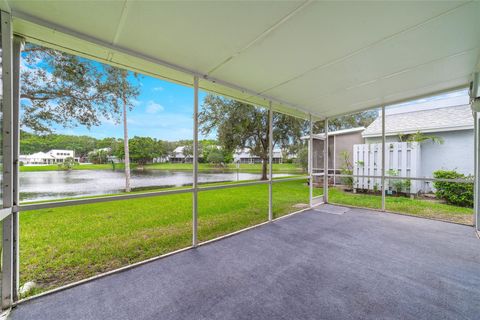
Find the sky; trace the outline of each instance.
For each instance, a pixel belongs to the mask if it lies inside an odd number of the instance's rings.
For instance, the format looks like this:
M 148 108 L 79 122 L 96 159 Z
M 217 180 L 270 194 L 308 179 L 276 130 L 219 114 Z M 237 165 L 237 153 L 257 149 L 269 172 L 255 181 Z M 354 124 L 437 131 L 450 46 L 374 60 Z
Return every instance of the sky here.
M 173 141 L 193 138 L 193 88 L 191 88 L 147 76 L 141 76 L 140 81 L 140 94 L 133 102 L 134 106 L 132 110 L 127 112 L 128 129 L 129 137 L 140 136 L 144 136 L 151 137 L 163 140 Z M 122 123 L 118 124 L 112 120 L 104 119 L 101 125 L 89 129 L 82 126 L 71 128 L 65 128 L 58 125 L 54 127 L 54 131 L 58 133 L 76 135 L 88 135 L 99 139 L 107 137 L 112 137 L 123 138 L 123 127 Z M 200 105 L 207 93 L 200 91 L 199 96 Z M 202 137 L 199 138 L 213 138 L 215 137 Z
M 140 87 L 140 95 L 131 103 L 135 106 L 127 112 L 128 129 L 129 137 L 144 136 L 170 141 L 193 139 L 193 88 L 188 87 L 148 76 L 140 75 L 136 81 L 133 75 L 129 77 L 131 82 L 137 82 Z M 72 135 L 88 135 L 99 139 L 110 137 L 123 138 L 123 122 L 117 123 L 113 120 L 103 118 L 99 126 L 88 128 L 84 126 L 66 127 L 59 125 L 53 125 L 52 129 L 53 133 Z M 27 65 L 24 59 L 20 67 L 28 69 L 42 68 L 48 73 L 52 72 L 46 64 L 39 60 L 35 61 L 33 64 Z M 208 136 L 199 135 L 199 139 L 215 139 L 215 131 Z M 199 90 L 200 109 L 206 93 Z M 25 100 L 21 103 L 30 103 Z

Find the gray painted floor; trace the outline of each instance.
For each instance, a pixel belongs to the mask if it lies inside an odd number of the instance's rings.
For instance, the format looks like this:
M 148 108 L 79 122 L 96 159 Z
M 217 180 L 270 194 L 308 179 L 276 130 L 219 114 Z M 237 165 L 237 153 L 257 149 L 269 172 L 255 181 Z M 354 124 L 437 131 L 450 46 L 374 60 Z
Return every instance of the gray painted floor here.
M 11 314 L 12 319 L 183 319 L 330 319 L 480 319 L 480 241 L 476 238 L 473 228 L 469 227 L 417 218 L 358 209 L 344 210 L 330 206 L 324 206 L 318 210 L 308 211 L 193 250 L 188 251 L 20 305 Z

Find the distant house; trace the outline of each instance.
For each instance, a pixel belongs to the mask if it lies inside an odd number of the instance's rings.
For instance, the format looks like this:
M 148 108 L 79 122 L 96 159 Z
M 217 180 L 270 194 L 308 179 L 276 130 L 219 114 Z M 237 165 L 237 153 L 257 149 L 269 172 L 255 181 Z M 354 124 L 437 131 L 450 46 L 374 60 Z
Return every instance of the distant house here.
M 419 175 L 423 177 L 432 177 L 435 170 L 454 170 L 467 175 L 474 173 L 474 154 L 473 150 L 474 142 L 474 123 L 471 109 L 469 105 L 459 105 L 457 106 L 445 106 L 437 107 L 433 106 L 426 109 L 413 111 L 400 108 L 387 111 L 385 115 L 385 133 L 387 142 L 400 142 L 400 135 L 414 134 L 420 132 L 426 135 L 432 135 L 442 139 L 444 143 L 436 143 L 432 141 L 425 141 L 420 144 L 420 160 Z M 366 144 L 381 143 L 381 115 L 362 132 Z
M 185 146 L 178 146 L 173 150 L 169 156 L 169 161 L 172 163 L 182 163 L 187 162 L 187 157 L 183 153 Z
M 187 155 L 184 154 L 184 150 L 186 146 L 177 146 L 168 157 L 170 163 L 192 163 L 193 161 L 193 154 Z M 203 158 L 201 157 L 203 156 L 199 155 L 199 159 Z
M 249 164 L 262 163 L 262 161 L 260 157 L 256 156 L 251 153 L 250 149 L 246 148 L 242 149 L 237 149 L 234 154 L 234 163 Z M 272 159 L 272 163 L 282 163 L 283 161 L 283 155 L 280 149 L 275 149 L 273 150 Z M 287 157 L 291 158 L 294 158 L 294 155 L 290 155 Z
M 19 155 L 19 161 L 25 165 L 39 165 L 44 164 L 42 165 L 50 164 L 63 163 L 66 158 L 74 158 L 74 160 L 78 162 L 80 159 L 76 158 L 73 150 L 53 149 L 47 152 L 38 152 L 33 154 L 27 155 Z
M 160 157 L 156 157 L 152 159 L 152 162 L 155 163 L 165 163 L 170 162 L 170 157 L 168 156 L 162 156 Z
M 238 149 L 234 152 L 233 157 L 234 163 L 251 164 L 262 163 L 260 157 L 253 155 L 247 147 L 243 149 Z M 194 160 L 192 155 L 184 156 L 184 150 L 185 146 L 180 146 L 175 148 L 173 152 L 168 156 L 168 161 L 172 163 L 190 163 Z M 273 154 L 273 163 L 283 163 L 283 155 L 280 149 L 274 149 Z M 287 158 L 291 159 L 295 158 L 295 155 L 289 154 Z M 198 159 L 202 159 L 203 156 L 200 154 Z M 161 159 L 158 159 L 158 163 L 162 161 Z
M 106 161 L 109 163 L 119 163 L 123 162 L 116 156 L 112 154 L 112 148 L 108 147 L 106 147 L 102 148 L 94 149 L 93 151 L 89 152 L 89 156 L 96 153 L 103 152 L 107 154 L 106 157 Z

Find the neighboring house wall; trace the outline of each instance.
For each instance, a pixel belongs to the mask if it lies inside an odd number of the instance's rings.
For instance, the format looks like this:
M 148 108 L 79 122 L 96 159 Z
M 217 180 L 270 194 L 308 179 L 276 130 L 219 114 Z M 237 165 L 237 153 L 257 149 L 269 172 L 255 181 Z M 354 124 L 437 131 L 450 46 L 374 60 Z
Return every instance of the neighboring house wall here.
M 472 175 L 474 174 L 474 134 L 473 130 L 464 130 L 460 131 L 456 131 L 437 133 L 432 133 L 435 135 L 444 139 L 444 144 L 436 144 L 430 141 L 421 144 L 422 150 L 422 158 L 421 171 L 423 176 L 432 177 L 434 171 L 443 169 L 446 170 L 454 170 L 463 174 Z
M 444 140 L 443 144 L 435 143 L 431 141 L 426 141 L 421 144 L 421 177 L 433 177 L 433 172 L 440 170 L 453 170 L 468 175 L 474 175 L 474 135 L 473 130 L 458 130 L 456 131 L 434 132 L 427 134 L 436 136 Z M 365 143 L 381 143 L 381 137 L 365 138 Z M 386 142 L 399 142 L 398 136 L 386 136 Z
M 335 140 L 335 163 L 329 162 L 329 168 L 335 168 L 337 171 L 345 166 L 344 159 L 342 156 L 342 152 L 348 152 L 350 161 L 351 163 L 353 160 L 353 145 L 360 144 L 364 143 L 364 139 L 361 134 L 361 132 L 351 133 L 352 134 L 340 135 L 334 136 Z M 329 157 L 332 157 L 333 152 L 333 147 L 328 149 L 332 149 L 329 153 Z

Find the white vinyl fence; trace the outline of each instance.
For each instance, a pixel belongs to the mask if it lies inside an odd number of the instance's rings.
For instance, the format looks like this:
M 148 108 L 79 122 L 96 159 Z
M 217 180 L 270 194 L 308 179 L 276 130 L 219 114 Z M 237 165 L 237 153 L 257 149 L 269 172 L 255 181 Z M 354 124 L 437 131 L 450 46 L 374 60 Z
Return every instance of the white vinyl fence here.
M 354 178 L 353 189 L 360 189 L 376 191 L 381 189 L 382 155 L 381 157 L 382 146 L 380 142 L 375 144 L 358 144 L 353 146 L 353 175 L 368 176 L 378 176 L 378 178 Z M 420 176 L 420 144 L 415 142 L 390 142 L 386 144 L 386 152 L 385 161 L 386 165 L 385 172 L 385 176 L 412 177 L 416 177 Z M 418 193 L 421 189 L 421 182 L 407 179 L 397 180 L 392 180 L 386 179 L 386 188 L 387 192 L 392 191 L 412 193 Z

